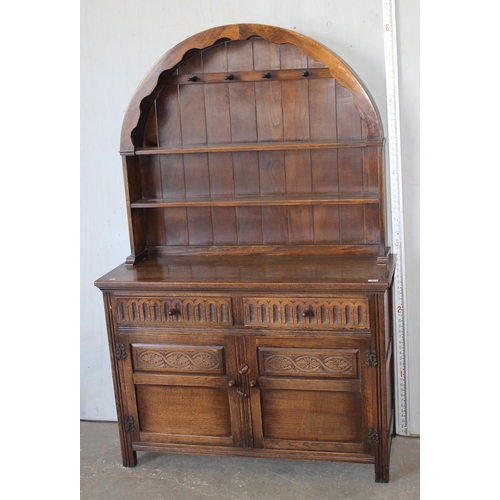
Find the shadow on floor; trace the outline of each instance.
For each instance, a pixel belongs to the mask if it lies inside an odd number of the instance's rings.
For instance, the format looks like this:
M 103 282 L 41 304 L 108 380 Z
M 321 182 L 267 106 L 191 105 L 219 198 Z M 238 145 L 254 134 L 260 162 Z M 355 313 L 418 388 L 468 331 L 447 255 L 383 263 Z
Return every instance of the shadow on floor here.
M 95 422 L 81 421 L 81 500 L 238 500 L 321 500 L 325 499 L 416 500 L 420 498 L 420 439 L 397 436 L 393 441 L 391 456 L 390 479 L 389 484 L 375 483 L 373 465 L 330 462 L 314 462 L 249 458 L 215 457 L 146 453 L 138 452 L 138 465 L 133 468 L 122 467 L 117 422 Z

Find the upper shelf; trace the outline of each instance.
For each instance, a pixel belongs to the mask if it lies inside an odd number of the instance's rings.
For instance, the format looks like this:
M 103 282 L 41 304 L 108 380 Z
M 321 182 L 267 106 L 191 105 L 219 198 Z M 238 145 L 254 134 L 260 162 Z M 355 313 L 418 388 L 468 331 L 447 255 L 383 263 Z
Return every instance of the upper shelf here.
M 134 154 L 141 155 L 191 154 L 200 153 L 239 152 L 262 151 L 282 151 L 293 150 L 316 149 L 337 149 L 354 148 L 379 147 L 383 145 L 384 141 L 353 140 L 355 141 L 308 141 L 286 142 L 269 142 L 247 143 L 209 144 L 192 145 L 165 147 L 137 148 Z

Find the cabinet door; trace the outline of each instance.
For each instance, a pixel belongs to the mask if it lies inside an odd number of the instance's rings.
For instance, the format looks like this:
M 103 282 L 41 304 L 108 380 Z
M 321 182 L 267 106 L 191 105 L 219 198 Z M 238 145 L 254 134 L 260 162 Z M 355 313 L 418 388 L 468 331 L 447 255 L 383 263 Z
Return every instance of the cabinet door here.
M 132 387 L 131 396 L 137 423 L 132 441 L 159 445 L 170 444 L 226 446 L 241 446 L 240 409 L 234 391 L 235 368 L 236 358 L 235 340 L 232 336 L 190 334 L 174 335 L 154 335 L 154 343 L 144 335 L 131 335 L 129 347 L 131 361 L 128 365 L 128 387 Z
M 367 437 L 372 417 L 372 402 L 371 393 L 373 389 L 374 370 L 370 371 L 365 362 L 365 350 L 369 348 L 369 340 L 351 340 L 327 337 L 319 339 L 255 337 L 247 340 L 247 354 L 250 364 L 249 389 L 255 447 L 294 450 L 351 453 L 368 453 Z

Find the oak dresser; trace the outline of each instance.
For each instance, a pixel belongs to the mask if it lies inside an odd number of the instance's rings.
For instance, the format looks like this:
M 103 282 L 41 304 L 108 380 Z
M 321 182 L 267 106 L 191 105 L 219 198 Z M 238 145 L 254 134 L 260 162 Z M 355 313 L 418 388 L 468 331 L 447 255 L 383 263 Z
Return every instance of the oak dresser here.
M 287 459 L 345 461 L 374 464 L 376 482 L 388 482 L 390 446 L 394 428 L 392 314 L 390 299 L 395 260 L 386 245 L 383 146 L 381 123 L 375 105 L 360 80 L 338 56 L 310 38 L 282 28 L 250 23 L 217 27 L 192 36 L 167 52 L 144 77 L 131 99 L 122 127 L 121 151 L 132 253 L 124 263 L 95 282 L 103 292 L 124 466 L 137 464 L 137 451 L 231 455 Z

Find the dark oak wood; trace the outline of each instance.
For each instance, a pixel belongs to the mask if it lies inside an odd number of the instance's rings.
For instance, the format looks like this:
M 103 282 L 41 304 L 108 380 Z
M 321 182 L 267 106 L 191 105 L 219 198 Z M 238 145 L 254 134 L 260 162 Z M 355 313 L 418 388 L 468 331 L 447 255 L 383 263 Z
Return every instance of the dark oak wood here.
M 125 262 L 96 281 L 104 296 L 123 462 L 126 467 L 137 464 L 136 451 L 175 452 L 374 463 L 376 482 L 389 481 L 390 442 L 394 431 L 393 356 L 391 291 L 395 262 L 386 244 L 383 151 L 384 142 L 377 110 L 359 79 L 334 53 L 304 35 L 272 26 L 242 24 L 213 28 L 189 38 L 166 53 L 147 74 L 132 97 L 123 122 L 121 141 L 131 252 Z

